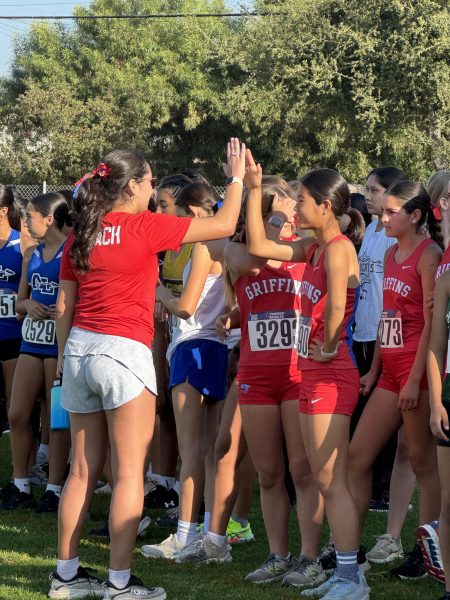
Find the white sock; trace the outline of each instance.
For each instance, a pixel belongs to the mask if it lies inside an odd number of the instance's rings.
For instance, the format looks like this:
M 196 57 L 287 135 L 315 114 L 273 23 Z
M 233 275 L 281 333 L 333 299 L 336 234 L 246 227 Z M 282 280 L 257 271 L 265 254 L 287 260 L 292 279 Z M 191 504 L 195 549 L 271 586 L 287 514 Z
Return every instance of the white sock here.
M 179 495 L 180 491 L 180 485 L 179 481 L 176 481 L 174 485 L 173 484 L 173 488 Z
M 59 498 L 61 495 L 62 490 L 62 486 L 51 484 L 47 484 L 46 489 L 46 491 L 50 491 L 54 492 Z
M 204 527 L 203 532 L 204 534 L 208 533 L 211 514 L 210 512 L 205 512 L 204 515 Z
M 49 446 L 46 444 L 42 444 L 41 442 L 38 449 L 38 453 L 39 453 L 43 454 L 48 460 L 49 452 Z
M 20 492 L 28 494 L 32 493 L 31 492 L 30 483 L 30 479 L 28 478 L 17 478 L 19 479 L 14 478 L 14 485 L 18 488 Z
M 222 536 L 217 534 L 210 531 L 208 531 L 207 534 L 208 539 L 210 539 L 212 543 L 219 547 L 222 547 L 226 539 L 226 535 Z
M 79 557 L 67 560 L 58 560 L 56 569 L 57 573 L 63 580 L 67 581 L 75 577 L 77 573 L 80 563 Z
M 116 588 L 121 589 L 125 588 L 130 578 L 131 573 L 131 569 L 129 569 L 118 571 L 113 570 L 109 568 L 109 574 L 108 576 L 109 582 L 113 584 Z
M 176 478 L 174 477 L 165 476 L 165 480 L 167 488 L 168 489 L 172 489 L 174 486 L 176 482 Z
M 180 543 L 183 547 L 188 545 L 194 540 L 196 533 L 197 523 L 186 522 L 179 519 L 178 522 L 177 531 L 176 535 Z
M 152 477 L 153 473 L 152 472 L 152 468 L 150 464 L 149 467 L 146 473 L 145 474 L 145 479 L 150 479 Z

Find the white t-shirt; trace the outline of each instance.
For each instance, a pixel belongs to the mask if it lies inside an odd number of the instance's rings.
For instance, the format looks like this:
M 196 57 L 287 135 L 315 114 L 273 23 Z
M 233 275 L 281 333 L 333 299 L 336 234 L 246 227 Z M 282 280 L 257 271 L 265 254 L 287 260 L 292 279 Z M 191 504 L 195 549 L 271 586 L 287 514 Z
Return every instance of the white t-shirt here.
M 355 318 L 355 328 L 353 339 L 359 342 L 376 341 L 379 321 L 382 310 L 382 286 L 384 271 L 384 257 L 387 249 L 396 243 L 396 238 L 390 238 L 386 236 L 384 227 L 379 231 L 375 231 L 379 221 L 374 221 L 367 227 L 358 256 L 360 271 L 360 293 Z

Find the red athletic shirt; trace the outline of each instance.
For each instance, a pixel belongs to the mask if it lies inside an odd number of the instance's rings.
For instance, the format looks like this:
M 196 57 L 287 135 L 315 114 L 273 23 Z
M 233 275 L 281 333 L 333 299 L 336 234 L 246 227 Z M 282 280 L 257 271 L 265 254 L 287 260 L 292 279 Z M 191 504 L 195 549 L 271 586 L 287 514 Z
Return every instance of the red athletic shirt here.
M 399 244 L 395 244 L 390 250 L 385 265 L 383 283 L 383 310 L 378 331 L 381 353 L 386 354 L 411 352 L 415 354 L 424 325 L 423 306 L 423 293 L 421 279 L 417 269 L 418 264 L 423 253 L 427 247 L 436 243 L 429 239 L 424 239 L 403 263 L 395 262 L 395 255 Z
M 75 270 L 69 255 L 75 237 L 71 233 L 65 246 L 61 262 L 60 280 L 78 281 L 78 297 L 73 325 L 96 332 L 129 338 L 151 346 L 154 331 L 153 316 L 156 284 L 158 277 L 158 260 L 157 253 L 165 249 L 177 250 L 181 243 L 189 227 L 191 219 L 152 213 L 147 211 L 136 214 L 121 212 L 110 212 L 103 218 L 102 229 L 90 257 L 91 271 L 81 274 Z
M 448 270 L 450 269 L 450 244 L 445 251 L 442 258 L 439 266 L 436 272 L 436 280 Z
M 240 309 L 241 329 L 241 346 L 239 366 L 240 370 L 255 366 L 296 364 L 295 335 L 297 324 L 298 312 L 300 308 L 300 289 L 305 263 L 282 263 L 280 267 L 274 267 L 266 265 L 257 276 L 245 275 L 240 277 L 235 284 L 235 292 Z
M 352 351 L 352 330 L 360 288 L 347 288 L 346 304 L 344 318 L 340 331 L 339 340 L 343 342 L 339 347 L 337 356 L 324 364 L 307 358 L 308 345 L 315 338 L 324 341 L 324 314 L 327 297 L 327 273 L 325 267 L 325 255 L 327 251 L 332 251 L 330 245 L 340 240 L 349 240 L 345 235 L 338 235 L 329 242 L 319 257 L 316 266 L 311 265 L 311 260 L 319 245 L 315 243 L 309 248 L 301 289 L 301 312 L 299 328 L 298 359 L 298 367 L 300 371 L 326 368 L 331 367 L 341 369 L 351 369 L 356 368 L 356 361 Z

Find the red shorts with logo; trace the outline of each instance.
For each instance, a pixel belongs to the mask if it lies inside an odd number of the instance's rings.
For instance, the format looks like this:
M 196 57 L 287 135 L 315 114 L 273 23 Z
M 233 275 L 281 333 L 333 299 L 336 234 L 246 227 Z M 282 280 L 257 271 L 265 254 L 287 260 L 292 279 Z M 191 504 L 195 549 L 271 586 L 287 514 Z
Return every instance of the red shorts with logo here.
M 406 383 L 410 374 L 416 355 L 415 353 L 385 353 L 381 352 L 382 370 L 381 374 L 377 387 L 399 394 Z M 428 391 L 428 385 L 426 370 L 420 383 L 420 391 Z
M 359 399 L 360 378 L 357 368 L 339 369 L 326 365 L 326 368 L 307 370 L 302 371 L 302 381 L 300 386 L 299 409 L 300 413 L 311 415 L 318 414 L 341 414 L 351 416 Z
M 298 396 L 301 379 L 301 372 L 297 370 L 296 365 L 267 365 L 263 367 L 255 366 L 252 370 L 239 367 L 239 372 L 237 378 L 239 404 L 246 405 L 278 405 L 286 401 L 297 400 Z

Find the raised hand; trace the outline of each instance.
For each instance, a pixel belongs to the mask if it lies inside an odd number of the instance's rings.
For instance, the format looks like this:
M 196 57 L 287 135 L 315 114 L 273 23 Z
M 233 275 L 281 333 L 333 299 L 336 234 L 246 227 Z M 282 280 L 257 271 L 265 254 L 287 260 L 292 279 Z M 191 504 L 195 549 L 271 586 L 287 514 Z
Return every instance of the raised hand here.
M 297 201 L 289 196 L 285 196 L 281 197 L 278 193 L 275 192 L 274 197 L 272 204 L 272 212 L 280 212 L 286 215 L 287 221 L 293 222 L 296 214 Z
M 227 145 L 227 163 L 223 165 L 223 169 L 227 177 L 236 177 L 242 180 L 244 179 L 245 171 L 246 149 L 245 144 L 240 144 L 239 138 L 231 138 Z
M 247 148 L 245 156 L 245 168 L 244 185 L 247 189 L 251 189 L 260 188 L 262 185 L 262 168 L 260 164 L 255 163 L 255 161 L 249 148 L 248 150 Z

